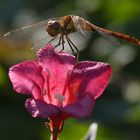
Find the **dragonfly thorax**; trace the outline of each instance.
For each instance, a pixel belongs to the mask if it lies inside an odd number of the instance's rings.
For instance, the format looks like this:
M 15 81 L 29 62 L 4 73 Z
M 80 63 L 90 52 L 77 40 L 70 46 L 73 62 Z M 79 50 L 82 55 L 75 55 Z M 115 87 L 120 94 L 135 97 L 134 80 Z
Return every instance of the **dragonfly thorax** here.
M 49 21 L 47 25 L 46 30 L 49 35 L 53 37 L 57 36 L 61 31 L 62 30 L 61 27 L 60 23 L 58 21 L 52 20 L 50 21 Z
M 61 18 L 60 22 L 63 30 L 63 34 L 67 35 L 71 33 L 78 31 L 77 30 L 75 27 L 74 23 L 71 17 L 72 16 L 65 16 Z

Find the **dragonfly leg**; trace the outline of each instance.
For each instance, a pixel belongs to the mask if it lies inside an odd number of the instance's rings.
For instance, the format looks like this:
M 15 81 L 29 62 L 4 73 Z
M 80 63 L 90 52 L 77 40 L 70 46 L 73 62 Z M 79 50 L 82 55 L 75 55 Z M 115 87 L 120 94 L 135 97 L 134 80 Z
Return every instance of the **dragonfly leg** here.
M 61 43 L 62 37 L 60 35 L 59 40 L 59 41 L 56 46 L 55 44 L 54 46 L 56 49 Z
M 55 37 L 51 39 L 47 44 L 48 45 L 49 44 L 57 38 Z
M 68 36 L 66 36 L 66 39 L 68 43 L 73 54 L 75 54 L 74 50 L 71 43 L 70 42 L 68 38 Z
M 75 45 L 70 39 L 67 35 L 66 38 L 69 43 L 71 49 L 73 53 L 74 54 L 75 54 L 73 50 L 73 46 L 76 51 L 76 56 L 78 60 L 79 56 L 79 51 L 77 47 Z
M 64 49 L 64 45 L 65 41 L 64 40 L 64 36 L 62 34 L 62 49 L 60 51 L 61 53 Z
M 60 45 L 62 44 L 62 35 L 60 35 L 59 40 L 57 44 L 56 46 L 55 44 L 55 48 L 56 48 Z
M 64 40 L 64 36 L 62 35 L 60 35 L 59 40 L 57 45 L 55 45 L 55 49 L 56 48 L 61 45 L 62 45 L 62 49 L 58 52 L 60 52 L 64 50 L 64 45 L 65 41 Z

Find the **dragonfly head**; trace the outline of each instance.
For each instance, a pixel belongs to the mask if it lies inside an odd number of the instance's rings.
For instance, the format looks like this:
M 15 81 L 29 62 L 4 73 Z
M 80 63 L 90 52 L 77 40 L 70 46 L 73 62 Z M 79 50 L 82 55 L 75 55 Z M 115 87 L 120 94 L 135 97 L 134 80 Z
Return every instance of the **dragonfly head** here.
M 59 22 L 54 20 L 50 20 L 52 21 L 49 21 L 47 25 L 46 30 L 50 36 L 54 37 L 58 35 L 61 31 L 61 26 Z

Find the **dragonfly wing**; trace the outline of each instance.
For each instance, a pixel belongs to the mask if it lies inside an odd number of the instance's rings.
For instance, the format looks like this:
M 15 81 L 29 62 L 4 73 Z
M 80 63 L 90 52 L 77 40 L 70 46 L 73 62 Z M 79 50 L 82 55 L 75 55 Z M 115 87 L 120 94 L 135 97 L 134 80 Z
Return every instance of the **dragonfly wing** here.
M 98 27 L 90 23 L 82 18 L 78 16 L 71 16 L 75 26 L 78 31 L 82 33 L 80 34 L 83 34 L 83 36 L 88 37 L 89 37 L 91 36 L 91 32 L 95 31 L 96 31 L 106 39 L 112 44 L 116 46 L 120 46 L 120 44 L 118 40 L 114 37 L 105 32 L 101 31 L 103 30 L 98 29 Z M 89 29 L 88 30 L 88 31 L 85 30 Z M 91 31 L 90 30 L 91 28 Z
M 83 27 L 83 19 L 81 17 L 72 15 L 71 17 L 75 27 L 77 31 L 81 33 L 83 36 L 88 37 L 91 35 L 91 34 L 85 31 Z
M 32 33 L 37 29 L 41 27 L 45 27 L 46 23 L 47 25 L 48 20 L 44 20 L 46 21 L 39 22 L 39 23 L 24 27 L 17 29 L 11 31 L 6 33 L 5 35 L 4 33 L 4 37 L 8 39 L 13 39 L 17 37 L 17 39 L 20 35 L 24 35 L 24 34 L 28 35 Z
M 69 36 L 69 37 L 71 40 L 75 45 L 78 49 L 79 51 L 84 49 L 86 46 L 87 41 L 89 40 L 92 34 L 89 34 L 88 32 L 88 35 L 84 36 L 86 35 L 81 34 L 81 32 L 77 31 L 78 32 L 71 33 Z M 87 32 L 84 33 L 86 34 Z
M 5 35 L 4 33 L 4 40 L 14 42 L 27 42 L 33 44 L 37 42 L 35 41 L 44 40 L 45 40 L 45 37 L 48 38 L 48 41 L 53 37 L 49 36 L 47 32 L 46 33 L 46 28 L 48 21 L 52 20 L 53 19 L 48 19 L 46 20 L 45 20 L 41 22 L 28 26 L 24 27 L 14 30 L 11 31 L 6 33 Z

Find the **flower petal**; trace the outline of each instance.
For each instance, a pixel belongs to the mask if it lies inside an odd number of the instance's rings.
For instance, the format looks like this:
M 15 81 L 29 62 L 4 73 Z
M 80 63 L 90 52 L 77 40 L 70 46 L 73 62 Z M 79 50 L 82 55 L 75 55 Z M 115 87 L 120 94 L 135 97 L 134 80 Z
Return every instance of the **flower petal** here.
M 33 61 L 25 61 L 25 62 L 15 65 L 9 69 L 9 76 L 15 90 L 19 93 L 29 94 L 34 96 L 37 100 L 38 97 L 39 99 L 41 95 L 41 88 L 42 90 L 44 80 L 41 74 L 41 69 L 37 62 Z
M 48 44 L 45 48 L 41 49 L 38 53 L 39 62 L 43 69 L 43 74 L 45 78 L 46 72 L 49 73 L 49 77 L 47 82 L 49 83 L 49 87 L 50 87 L 51 94 L 47 93 L 51 96 L 51 98 L 49 102 L 46 97 L 46 102 L 49 103 L 53 103 L 51 104 L 57 105 L 58 101 L 55 97 L 54 99 L 55 94 L 61 94 L 63 95 L 65 88 L 65 87 L 67 84 L 67 78 L 69 73 L 73 68 L 76 62 L 76 58 L 73 56 L 67 53 L 56 53 L 54 50 L 53 46 L 49 45 Z
M 64 112 L 74 117 L 80 118 L 87 117 L 91 114 L 92 111 L 95 103 L 95 100 L 89 96 L 86 96 L 81 99 L 77 100 L 74 104 L 68 105 L 63 108 L 63 112 Z
M 27 99 L 25 103 L 25 106 L 29 112 L 30 112 L 33 117 L 45 118 L 46 119 L 52 115 L 54 115 L 60 113 L 60 112 L 57 108 L 56 106 L 50 104 L 46 104 L 44 101 L 40 100 L 35 100 L 32 98 L 28 99 Z
M 111 68 L 109 64 L 105 63 L 97 62 L 86 61 L 84 62 L 78 63 L 74 68 L 72 72 L 71 76 L 69 80 L 69 92 L 72 94 L 78 94 L 78 98 L 80 98 L 88 94 L 89 94 L 94 98 L 96 99 L 97 98 L 102 94 L 106 87 L 109 81 L 111 74 Z

